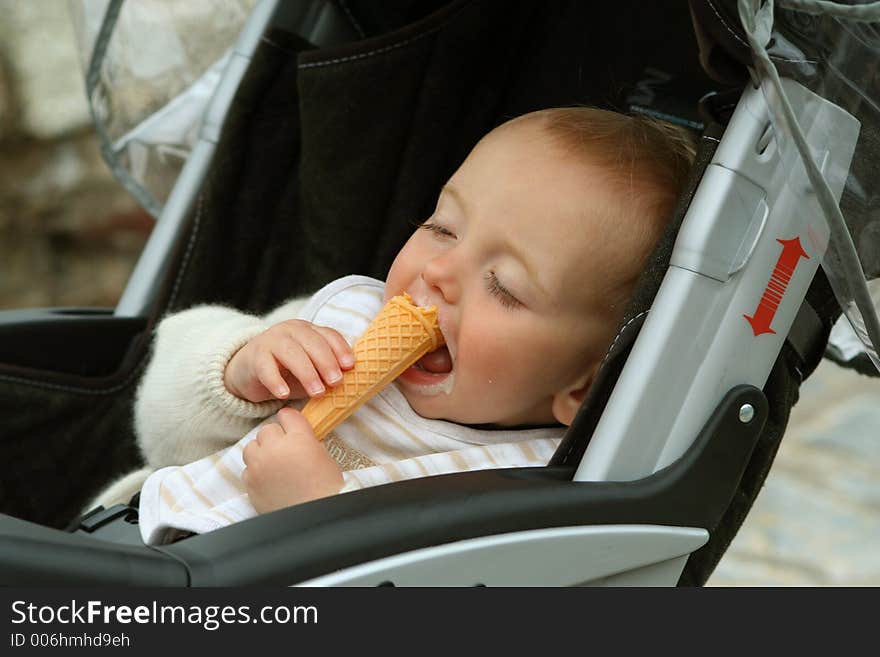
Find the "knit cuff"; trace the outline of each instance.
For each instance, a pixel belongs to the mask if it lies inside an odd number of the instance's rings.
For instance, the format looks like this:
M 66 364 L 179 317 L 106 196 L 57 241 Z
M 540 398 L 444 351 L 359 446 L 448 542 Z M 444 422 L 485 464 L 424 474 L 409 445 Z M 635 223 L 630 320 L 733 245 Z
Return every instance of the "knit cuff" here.
M 253 418 L 264 418 L 278 411 L 286 402 L 282 400 L 271 400 L 255 403 L 236 396 L 227 389 L 224 380 L 225 370 L 227 365 L 236 352 L 251 340 L 266 329 L 263 325 L 247 327 L 232 335 L 206 359 L 205 366 L 201 379 L 205 384 L 206 396 L 208 401 L 222 412 L 236 417 Z

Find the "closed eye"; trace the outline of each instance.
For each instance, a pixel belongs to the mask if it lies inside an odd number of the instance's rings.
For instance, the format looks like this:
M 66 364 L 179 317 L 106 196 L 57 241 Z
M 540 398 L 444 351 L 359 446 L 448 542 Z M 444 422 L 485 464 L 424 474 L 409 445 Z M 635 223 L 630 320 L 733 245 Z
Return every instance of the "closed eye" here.
M 490 271 L 485 275 L 489 292 L 498 298 L 499 302 L 506 308 L 513 309 L 523 305 L 500 281 L 494 272 Z
M 455 234 L 447 229 L 439 225 L 428 220 L 419 225 L 419 229 L 423 229 L 431 232 L 438 236 L 449 237 L 456 238 Z

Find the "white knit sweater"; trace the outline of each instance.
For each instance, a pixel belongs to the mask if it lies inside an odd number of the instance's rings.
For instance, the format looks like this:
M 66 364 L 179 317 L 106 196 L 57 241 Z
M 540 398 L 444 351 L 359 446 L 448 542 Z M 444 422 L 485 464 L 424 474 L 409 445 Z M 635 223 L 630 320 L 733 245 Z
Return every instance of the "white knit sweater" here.
M 152 469 L 191 462 L 229 446 L 238 440 L 260 421 L 277 411 L 284 403 L 280 401 L 253 403 L 232 395 L 224 385 L 224 371 L 229 359 L 248 341 L 274 324 L 297 316 L 308 297 L 290 300 L 265 316 L 250 315 L 231 308 L 219 306 L 198 306 L 166 317 L 157 328 L 153 355 L 137 392 L 134 411 L 137 441 L 147 465 Z

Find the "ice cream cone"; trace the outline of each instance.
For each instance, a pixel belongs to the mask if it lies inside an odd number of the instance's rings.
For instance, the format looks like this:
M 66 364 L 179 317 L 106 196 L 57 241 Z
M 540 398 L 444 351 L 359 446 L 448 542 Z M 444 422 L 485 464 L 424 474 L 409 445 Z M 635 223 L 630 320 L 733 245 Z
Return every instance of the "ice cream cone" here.
M 356 361 L 354 368 L 344 373 L 343 380 L 321 397 L 310 400 L 301 411 L 313 428 L 317 437 L 322 439 L 362 405 L 427 353 L 436 349 L 444 344 L 444 337 L 440 331 L 435 307 L 425 308 L 414 305 L 409 294 L 391 298 L 353 346 Z

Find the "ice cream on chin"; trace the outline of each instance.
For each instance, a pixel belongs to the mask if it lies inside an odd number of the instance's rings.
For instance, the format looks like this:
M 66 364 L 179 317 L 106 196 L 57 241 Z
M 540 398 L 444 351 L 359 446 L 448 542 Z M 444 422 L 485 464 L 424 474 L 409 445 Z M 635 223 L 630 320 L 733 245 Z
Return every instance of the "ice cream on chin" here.
M 402 374 L 419 371 L 414 365 L 422 359 L 420 366 L 428 376 L 444 376 L 436 371 L 448 366 L 447 374 L 451 367 L 448 349 L 441 348 L 445 341 L 439 326 L 436 307 L 420 307 L 413 304 L 411 297 L 406 293 L 390 299 L 353 346 L 355 357 L 355 367 L 344 373 L 343 380 L 321 397 L 309 400 L 302 412 L 313 428 L 317 437 L 322 439 L 372 397 Z M 427 359 L 422 358 L 431 353 Z

